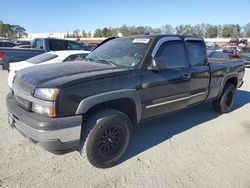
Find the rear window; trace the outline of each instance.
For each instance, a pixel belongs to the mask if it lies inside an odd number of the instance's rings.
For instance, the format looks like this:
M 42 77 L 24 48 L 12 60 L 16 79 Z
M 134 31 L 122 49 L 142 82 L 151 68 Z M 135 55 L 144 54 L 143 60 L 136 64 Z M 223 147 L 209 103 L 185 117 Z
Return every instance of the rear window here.
M 41 54 L 31 58 L 30 58 L 25 61 L 33 64 L 39 64 L 55 58 L 59 56 L 58 55 L 47 53 L 43 53 L 45 54 Z
M 43 41 L 41 40 L 36 40 L 35 43 L 35 48 L 41 49 L 45 49 L 43 47 Z

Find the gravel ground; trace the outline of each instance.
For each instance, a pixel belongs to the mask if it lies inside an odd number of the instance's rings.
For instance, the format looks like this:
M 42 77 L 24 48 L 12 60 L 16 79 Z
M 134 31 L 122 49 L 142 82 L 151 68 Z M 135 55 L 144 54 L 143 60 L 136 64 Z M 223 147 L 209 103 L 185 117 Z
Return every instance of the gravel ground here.
M 247 69 L 245 77 L 245 82 L 243 86 L 237 93 L 236 103 L 234 109 L 231 113 L 221 115 L 214 112 L 210 104 L 201 105 L 163 117 L 148 121 L 136 127 L 134 136 L 128 153 L 120 164 L 112 168 L 103 170 L 94 168 L 81 158 L 78 152 L 73 152 L 63 155 L 54 155 L 31 143 L 18 132 L 9 127 L 7 121 L 7 114 L 5 104 L 5 96 L 8 92 L 6 71 L 0 71 L 0 96 L 2 96 L 0 102 L 0 152 L 1 156 L 0 161 L 0 187 L 99 187 L 136 187 L 221 187 L 230 187 L 234 188 L 245 187 L 250 187 L 250 82 L 250 69 Z

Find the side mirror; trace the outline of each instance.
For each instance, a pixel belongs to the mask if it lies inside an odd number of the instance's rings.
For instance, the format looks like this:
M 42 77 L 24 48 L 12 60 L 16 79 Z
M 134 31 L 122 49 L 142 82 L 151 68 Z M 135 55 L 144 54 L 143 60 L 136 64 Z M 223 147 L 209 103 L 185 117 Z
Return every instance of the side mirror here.
M 165 58 L 159 57 L 155 57 L 157 58 L 153 58 L 150 65 L 149 64 L 148 70 L 151 71 L 159 72 L 159 71 L 167 68 L 168 67 L 166 62 Z

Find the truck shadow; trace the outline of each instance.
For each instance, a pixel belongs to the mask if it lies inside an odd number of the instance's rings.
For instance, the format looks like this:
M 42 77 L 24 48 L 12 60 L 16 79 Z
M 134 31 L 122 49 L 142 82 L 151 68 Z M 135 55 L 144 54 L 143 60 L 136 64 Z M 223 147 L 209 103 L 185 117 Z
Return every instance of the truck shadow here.
M 205 104 L 196 106 L 191 108 L 182 110 L 175 113 L 164 116 L 150 120 L 144 122 L 135 127 L 133 137 L 128 151 L 122 162 L 123 162 L 165 141 L 176 135 L 201 124 L 202 123 L 212 120 L 221 115 L 214 111 L 212 107 L 212 103 L 210 102 Z M 233 111 L 234 110 L 238 109 L 250 102 L 250 92 L 241 90 L 238 90 L 237 93 L 234 107 Z

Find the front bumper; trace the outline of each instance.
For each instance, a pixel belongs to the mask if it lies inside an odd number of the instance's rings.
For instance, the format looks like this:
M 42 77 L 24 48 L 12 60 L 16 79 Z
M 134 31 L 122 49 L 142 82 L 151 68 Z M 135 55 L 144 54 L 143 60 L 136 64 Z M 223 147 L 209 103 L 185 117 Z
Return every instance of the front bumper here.
M 13 81 L 15 76 L 15 72 L 14 71 L 10 71 L 8 75 L 8 85 L 12 90 Z
M 47 150 L 54 153 L 60 153 L 68 150 L 72 150 L 78 148 L 79 146 L 80 137 L 82 121 L 82 116 L 76 116 L 56 118 L 50 118 L 41 116 L 32 112 L 27 111 L 18 106 L 15 100 L 13 94 L 9 93 L 6 98 L 6 104 L 8 109 L 9 115 L 9 124 L 14 128 L 15 128 L 25 136 L 35 143 L 37 143 Z

